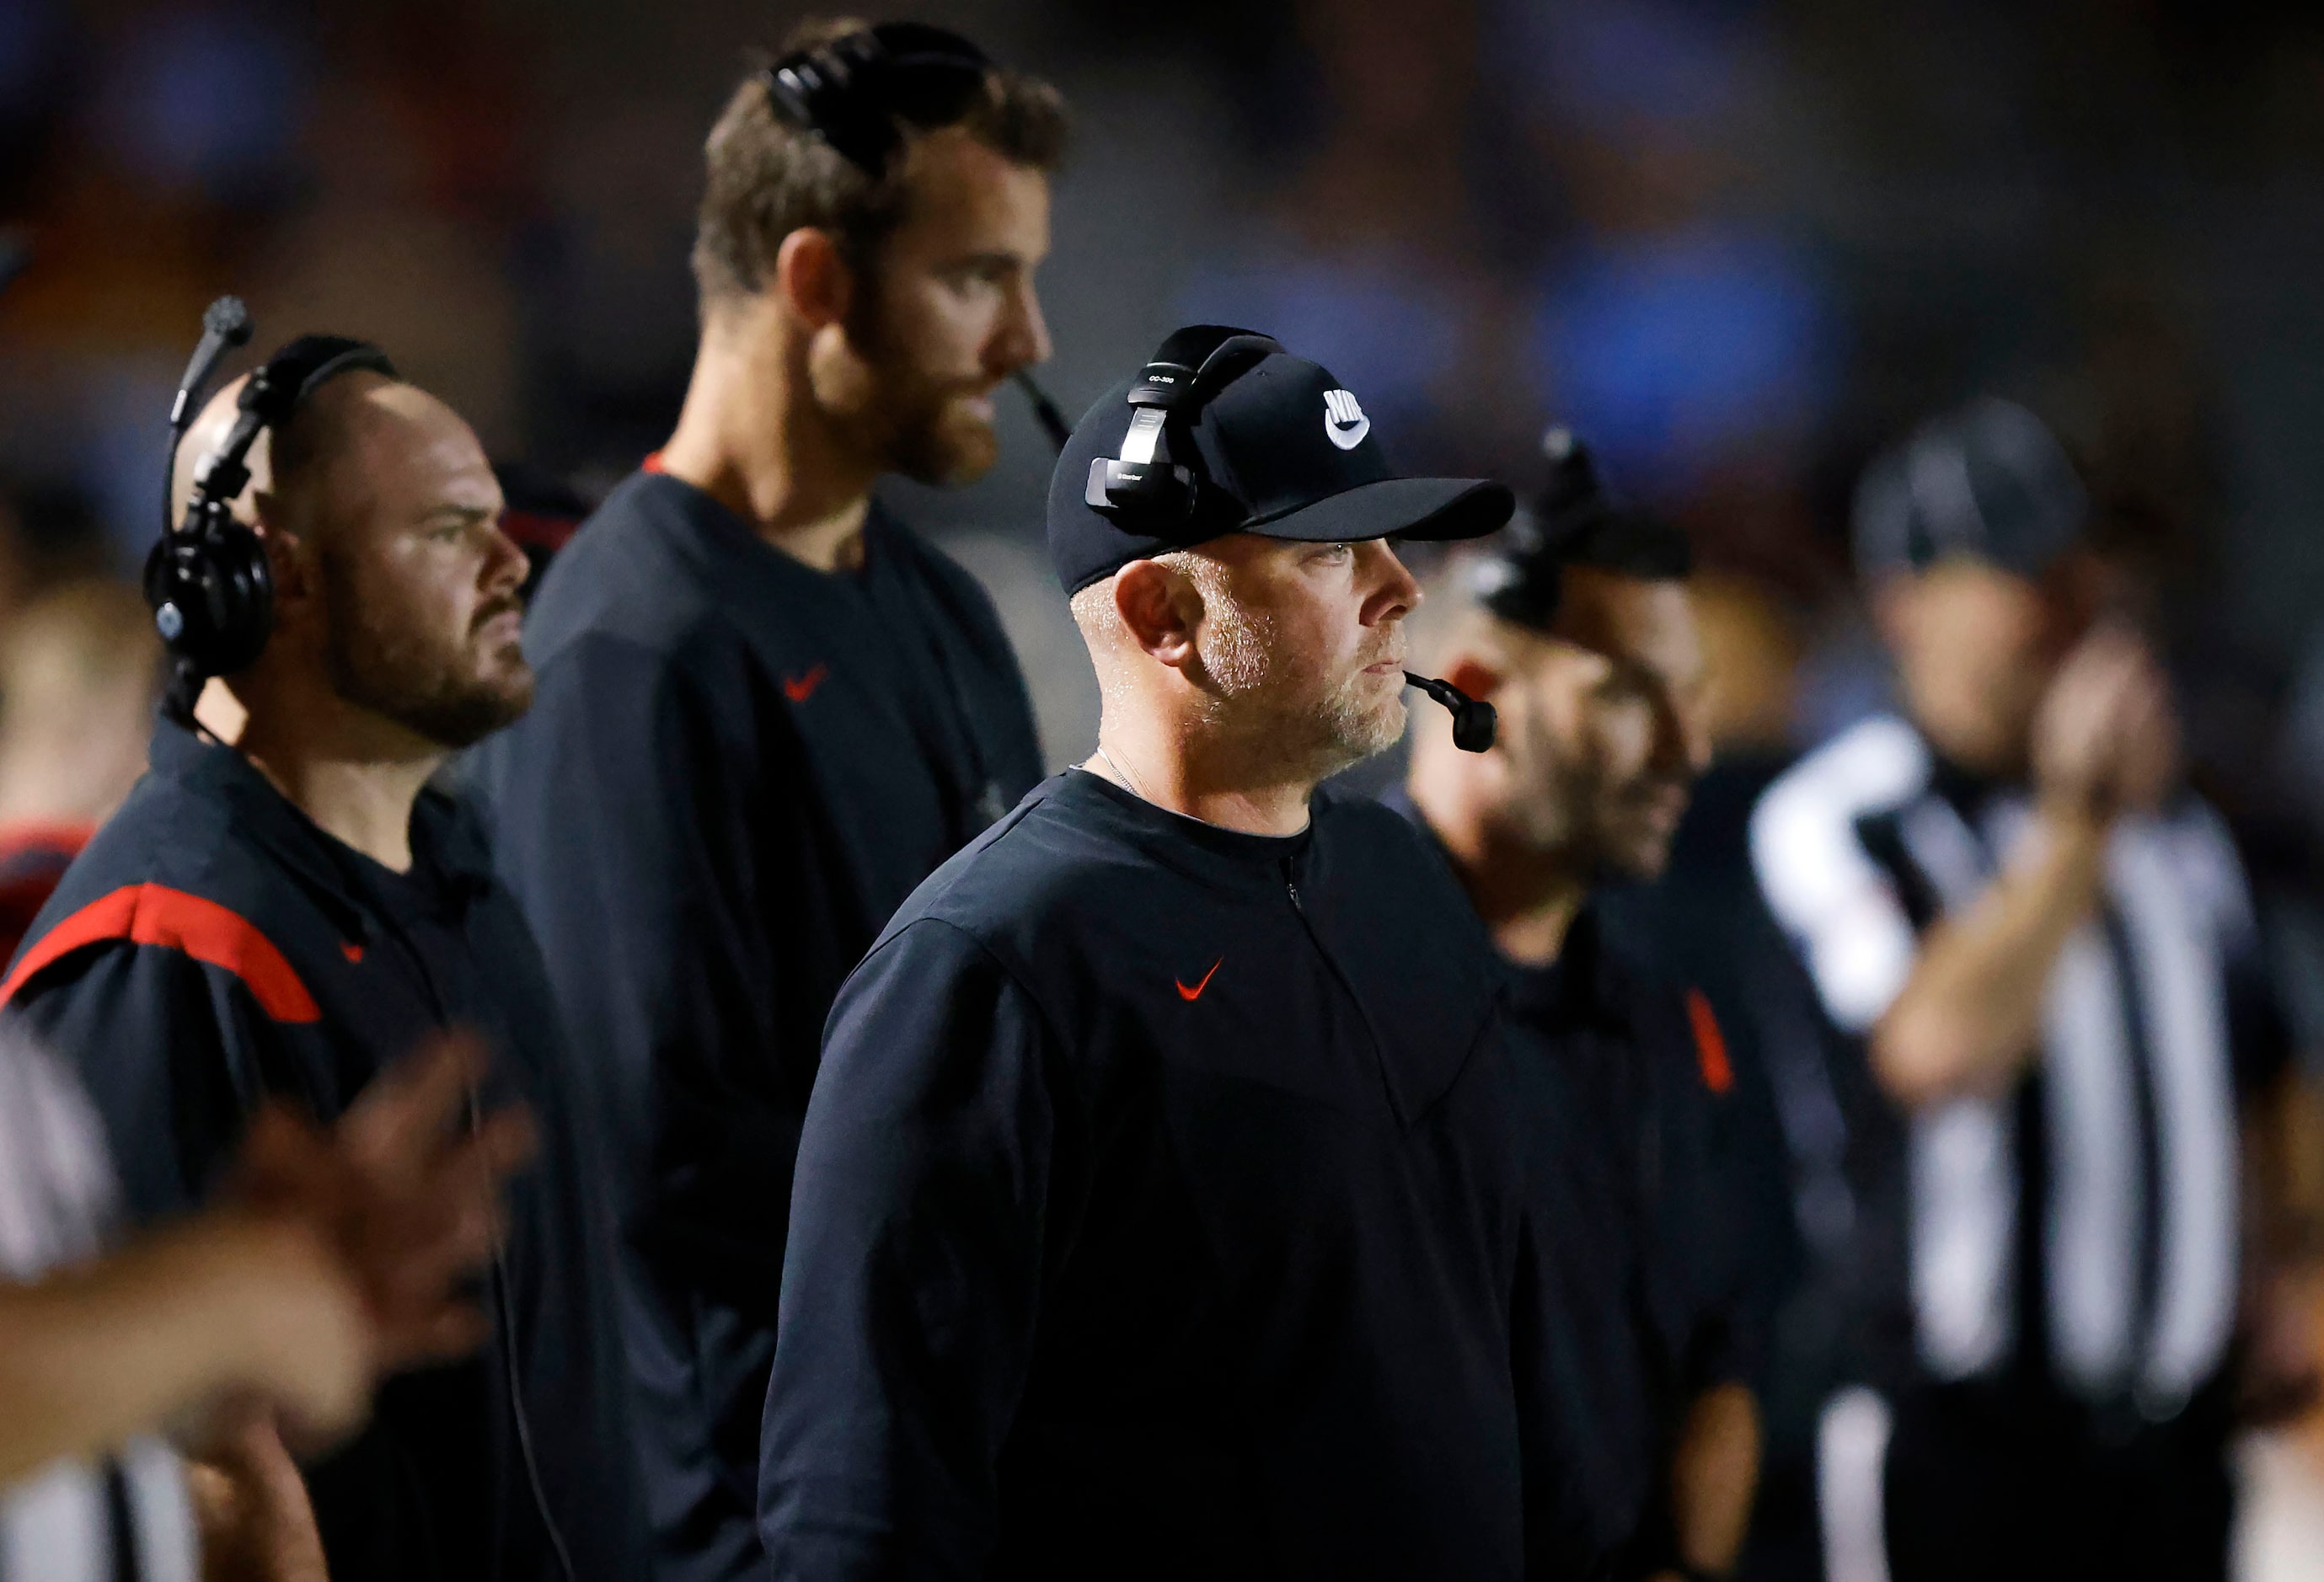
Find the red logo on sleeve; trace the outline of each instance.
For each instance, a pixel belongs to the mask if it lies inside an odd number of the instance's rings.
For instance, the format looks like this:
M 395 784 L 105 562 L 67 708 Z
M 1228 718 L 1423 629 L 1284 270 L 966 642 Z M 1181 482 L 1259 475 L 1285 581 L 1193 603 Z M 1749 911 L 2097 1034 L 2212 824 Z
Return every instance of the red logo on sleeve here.
M 1734 1078 L 1723 1035 L 1709 1001 L 1700 989 L 1692 988 L 1687 991 L 1685 1003 L 1694 1037 L 1701 1073 L 1707 1088 L 1714 1094 L 1727 1094 L 1734 1086 Z
M 1222 956 L 1216 960 L 1195 986 L 1189 988 L 1183 981 L 1174 979 L 1174 983 L 1181 998 L 1188 1002 L 1198 1000 L 1222 961 Z

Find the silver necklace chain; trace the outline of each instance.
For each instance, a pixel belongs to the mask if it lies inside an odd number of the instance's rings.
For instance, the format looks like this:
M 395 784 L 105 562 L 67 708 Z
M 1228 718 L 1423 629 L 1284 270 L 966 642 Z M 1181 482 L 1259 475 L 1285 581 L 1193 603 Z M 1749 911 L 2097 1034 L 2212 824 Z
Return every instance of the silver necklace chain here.
M 1097 747 L 1097 753 L 1132 792 L 1141 799 L 1152 803 L 1154 799 L 1145 792 L 1141 785 L 1114 759 L 1101 740 Z

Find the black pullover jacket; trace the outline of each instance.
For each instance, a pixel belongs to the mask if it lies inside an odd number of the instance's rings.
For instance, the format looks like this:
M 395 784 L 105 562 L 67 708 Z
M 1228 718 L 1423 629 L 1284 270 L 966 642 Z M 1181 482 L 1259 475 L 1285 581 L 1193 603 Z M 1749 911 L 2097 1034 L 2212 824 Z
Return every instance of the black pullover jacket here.
M 1537 1516 L 1576 1523 L 1557 1541 L 1624 1579 L 1679 1569 L 1668 1474 L 1685 1414 L 1698 1395 L 1724 1382 L 1758 1388 L 1767 1328 L 1766 1295 L 1749 1239 L 1732 1065 L 1716 1017 L 1700 991 L 1674 989 L 1611 949 L 1594 903 L 1574 918 L 1554 963 L 1526 969 L 1492 953 L 1508 986 L 1504 1016 L 1517 1126 L 1526 1149 L 1542 1321 L 1535 1327 L 1544 1418 L 1534 1429 L 1561 1495 L 1536 1504 Z M 1426 839 L 1450 873 L 1455 867 L 1401 786 L 1381 798 Z
M 144 1221 L 186 1210 L 205 1200 L 235 1159 L 250 1111 L 266 1096 L 287 1096 L 326 1122 L 339 1117 L 374 1076 L 445 1026 L 474 1027 L 493 1049 L 483 1103 L 521 1099 L 538 1120 L 541 1153 L 512 1183 L 505 1276 L 487 1284 L 494 1336 L 476 1358 L 389 1380 L 364 1431 L 307 1474 L 334 1582 L 556 1582 L 565 1575 L 541 1513 L 544 1502 L 580 1581 L 632 1582 L 643 1567 L 643 1510 L 631 1454 L 623 1365 L 611 1306 L 598 1150 L 582 1096 L 574 1091 L 540 961 L 515 905 L 493 878 L 472 823 L 450 798 L 426 792 L 413 812 L 411 870 L 398 875 L 320 831 L 237 753 L 162 720 L 152 737 L 150 772 L 64 875 L 0 988 L 0 1010 L 76 1068 L 105 1122 L 132 1218 Z
M 1319 794 L 1306 832 L 1284 839 L 1232 832 L 1171 814 L 1091 774 L 1057 776 L 926 884 L 893 920 L 835 1004 L 798 1161 L 779 1346 L 767 1403 L 759 1518 L 779 1578 L 1504 1578 L 1525 1570 L 1532 1380 L 1523 1182 L 1497 1011 L 1502 980 L 1476 917 L 1425 840 L 1378 805 Z M 1537 1552 L 1535 1575 L 1568 1575 Z
M 1039 780 L 1042 768 L 1024 685 L 991 605 L 969 575 L 873 507 L 860 571 L 825 574 L 776 549 L 701 490 L 649 470 L 622 483 L 558 555 L 529 615 L 524 641 L 540 679 L 530 713 L 480 750 L 475 768 L 493 813 L 495 858 L 539 937 L 579 1059 L 604 1102 L 641 1436 L 661 1582 L 717 1582 L 764 1575 L 752 1521 L 760 1420 L 774 1338 L 792 1164 L 832 998 L 891 914 L 920 882 Z
M 1558 961 L 1545 969 L 1513 969 L 1508 1024 L 1537 1182 L 1550 1194 L 1535 1207 L 1551 1234 L 1553 1311 L 1575 1373 L 1553 1392 L 1596 1522 L 1618 1577 L 1644 1577 L 1679 1568 L 1669 1475 L 1688 1411 L 1702 1393 L 1726 1383 L 1759 1390 L 1767 1329 L 1766 1292 L 1753 1259 L 1737 1127 L 1734 1073 L 1715 1017 L 1700 991 L 1675 991 L 1632 970 L 1610 952 L 1594 911 L 1585 910 L 1570 928 Z

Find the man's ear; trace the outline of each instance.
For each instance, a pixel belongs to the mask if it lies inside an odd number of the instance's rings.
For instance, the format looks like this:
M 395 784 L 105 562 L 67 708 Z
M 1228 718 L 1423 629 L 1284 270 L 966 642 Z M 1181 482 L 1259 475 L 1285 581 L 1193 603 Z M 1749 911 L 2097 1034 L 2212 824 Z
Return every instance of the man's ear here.
M 254 519 L 254 529 L 266 554 L 273 591 L 273 602 L 278 619 L 286 609 L 296 609 L 314 595 L 314 588 L 301 536 L 284 528 L 284 507 L 279 496 L 263 490 L 251 495 Z
M 801 227 L 787 235 L 779 247 L 772 285 L 784 305 L 814 333 L 845 322 L 853 304 L 855 284 L 853 272 L 842 256 L 836 239 L 828 231 L 816 227 Z
M 1201 597 L 1186 579 L 1152 560 L 1137 560 L 1125 565 L 1114 576 L 1112 590 L 1116 610 L 1127 632 L 1141 649 L 1159 662 L 1181 669 L 1193 661 L 1195 653 L 1194 632 L 1202 612 Z

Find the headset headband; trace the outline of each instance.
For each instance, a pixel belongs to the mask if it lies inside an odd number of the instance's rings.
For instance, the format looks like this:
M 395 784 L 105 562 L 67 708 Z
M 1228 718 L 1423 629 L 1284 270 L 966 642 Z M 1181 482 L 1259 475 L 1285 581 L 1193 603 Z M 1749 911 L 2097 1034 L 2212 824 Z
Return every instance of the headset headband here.
M 176 660 L 177 678 L 166 701 L 172 714 L 190 725 L 194 697 L 207 676 L 231 674 L 258 658 L 272 630 L 272 583 L 264 547 L 255 533 L 233 517 L 232 503 L 249 483 L 248 454 L 261 430 L 279 432 L 324 384 L 346 373 L 365 369 L 397 379 L 394 365 L 376 345 L 338 336 L 301 336 L 281 348 L 253 373 L 238 397 L 236 418 L 221 443 L 200 461 L 189 504 L 180 519 L 165 511 L 163 531 L 147 561 L 143 584 L 160 634 Z M 238 301 L 222 298 L 205 317 L 205 333 L 173 405 L 165 475 L 173 471 L 180 437 L 225 349 L 248 340 L 249 317 Z
M 393 380 L 400 376 L 383 351 L 372 344 L 338 336 L 306 335 L 283 345 L 249 378 L 238 399 L 239 417 L 224 439 L 197 467 L 194 496 L 180 530 L 193 530 L 198 512 L 208 506 L 229 504 L 249 483 L 247 455 L 260 430 L 279 431 L 324 384 L 344 373 L 367 369 Z
M 1229 326 L 1191 326 L 1174 333 L 1157 351 L 1126 395 L 1133 414 L 1117 458 L 1093 457 L 1085 491 L 1086 503 L 1101 510 L 1157 511 L 1181 520 L 1193 515 L 1204 483 L 1194 470 L 1163 450 L 1169 423 L 1194 417 L 1219 390 L 1267 356 L 1286 352 L 1272 336 Z
M 926 130 L 954 124 L 967 114 L 994 69 L 991 60 L 973 42 L 949 30 L 921 23 L 890 23 L 865 29 L 825 44 L 788 54 L 759 74 L 775 109 L 785 121 L 818 137 L 875 179 L 881 179 L 900 142 L 897 119 Z

